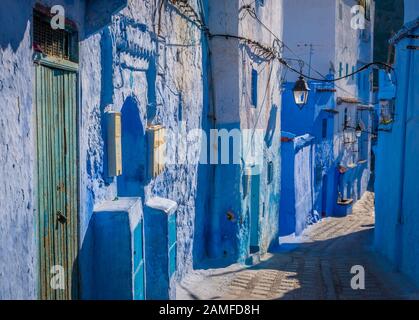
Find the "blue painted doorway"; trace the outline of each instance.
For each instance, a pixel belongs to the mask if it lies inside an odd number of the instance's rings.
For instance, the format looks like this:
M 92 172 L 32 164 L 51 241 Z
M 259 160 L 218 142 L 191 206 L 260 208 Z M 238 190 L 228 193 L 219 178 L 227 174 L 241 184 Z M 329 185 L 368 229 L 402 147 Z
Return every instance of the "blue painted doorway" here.
M 250 201 L 251 201 L 250 206 L 250 254 L 254 253 L 259 252 L 260 248 L 259 240 L 260 230 L 260 174 L 251 176 Z

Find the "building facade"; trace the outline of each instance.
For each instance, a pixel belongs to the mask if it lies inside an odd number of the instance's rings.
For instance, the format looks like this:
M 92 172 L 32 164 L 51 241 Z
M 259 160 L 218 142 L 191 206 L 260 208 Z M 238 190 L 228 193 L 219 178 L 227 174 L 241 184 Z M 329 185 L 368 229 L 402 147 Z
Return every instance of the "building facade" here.
M 276 237 L 279 206 L 279 180 L 273 178 L 280 175 L 280 63 L 270 55 L 275 48 L 275 37 L 282 37 L 281 1 L 258 1 L 243 5 L 242 1 L 171 0 L 167 1 L 119 0 L 106 1 L 86 0 L 72 1 L 28 0 L 23 2 L 5 1 L 0 5 L 0 98 L 4 115 L 0 140 L 1 159 L 0 262 L 0 299 L 166 299 L 175 297 L 174 284 L 193 268 L 246 261 L 254 253 L 265 253 Z
M 376 179 L 375 183 L 376 199 L 376 216 L 375 249 L 392 262 L 396 270 L 408 276 L 415 284 L 419 284 L 419 261 L 418 230 L 419 226 L 418 213 L 418 192 L 417 183 L 419 172 L 417 167 L 418 145 L 417 141 L 418 129 L 418 94 L 417 85 L 419 60 L 417 52 L 419 29 L 419 5 L 417 1 L 405 1 L 405 25 L 394 37 L 391 41 L 396 47 L 395 71 L 388 73 L 382 72 L 380 78 L 379 99 L 380 109 L 379 114 L 380 118 L 379 133 L 376 156 Z
M 206 233 L 209 237 L 207 249 L 209 258 L 222 264 L 246 260 L 253 254 L 266 253 L 277 234 L 277 220 L 279 209 L 279 180 L 272 178 L 280 176 L 280 111 L 281 105 L 280 84 L 281 66 L 275 57 L 261 49 L 260 45 L 275 48 L 276 38 L 282 36 L 282 1 L 258 1 L 248 4 L 238 0 L 230 1 L 215 0 L 210 2 L 209 13 L 209 26 L 212 34 L 210 42 L 213 86 L 213 108 L 214 126 L 220 136 L 227 131 L 229 136 L 217 141 L 232 139 L 233 143 L 226 149 L 231 156 L 228 163 L 216 158 L 217 165 L 213 166 L 214 188 L 211 199 L 210 220 Z
M 282 180 L 281 208 L 285 217 L 280 218 L 280 231 L 282 222 L 284 232 L 280 232 L 281 236 L 292 233 L 300 234 L 307 225 L 317 221 L 322 217 L 348 214 L 351 210 L 353 203 L 359 199 L 367 189 L 371 170 L 371 130 L 373 113 L 372 98 L 372 74 L 370 69 L 352 76 L 351 73 L 373 60 L 373 48 L 374 1 L 363 3 L 364 11 L 359 11 L 358 1 L 340 1 L 332 0 L 322 1 L 310 10 L 305 8 L 306 1 L 284 1 L 284 21 L 285 25 L 284 40 L 288 47 L 284 49 L 284 59 L 297 70 L 310 78 L 318 79 L 308 82 L 310 89 L 308 101 L 304 107 L 298 108 L 294 101 L 292 90 L 298 74 L 289 72 L 283 77 L 287 80 L 283 88 L 283 105 L 281 117 L 283 136 L 282 158 L 295 158 L 294 162 L 283 162 L 283 173 L 289 163 L 293 163 L 292 176 Z M 305 149 L 288 148 L 285 144 L 303 140 L 307 134 L 310 138 L 311 155 L 303 157 L 296 151 Z M 363 29 L 353 27 L 352 23 L 357 14 L 361 14 L 364 22 Z M 288 201 L 299 193 L 301 203 Z M 303 182 L 307 177 L 305 167 L 309 168 L 311 178 L 309 182 Z M 287 216 L 300 218 L 288 220 Z M 341 79 L 333 82 L 326 80 Z
M 198 140 L 187 140 L 177 136 L 184 130 L 207 129 L 208 93 L 204 83 L 207 66 L 203 32 L 177 1 L 162 2 L 150 1 L 33 1 L 5 1 L 1 3 L 0 94 L 4 116 L 0 145 L 2 156 L 0 259 L 0 298 L 83 298 L 98 297 L 94 287 L 103 286 L 94 274 L 101 261 L 92 261 L 91 254 L 99 244 L 99 234 L 110 231 L 101 213 L 114 211 L 122 217 L 125 212 L 130 219 L 113 222 L 121 225 L 121 235 L 115 234 L 115 241 L 130 233 L 139 242 L 143 234 L 133 228 L 147 217 L 148 202 L 153 210 L 167 203 L 164 198 L 176 202 L 176 256 L 171 258 L 176 264 L 176 277 L 180 277 L 193 268 L 193 245 L 196 210 L 203 210 L 206 188 L 198 189 L 198 183 L 208 180 L 206 168 L 197 166 L 201 145 Z M 126 254 L 131 255 L 137 246 L 135 271 L 117 266 L 114 271 L 127 281 L 128 291 L 134 273 L 143 273 L 133 280 L 140 288 L 147 279 L 144 274 L 142 245 L 137 243 L 126 245 L 133 250 Z M 49 290 L 48 274 L 54 275 L 55 265 L 64 265 L 66 289 L 56 294 Z M 158 136 L 159 128 L 166 128 L 165 163 L 157 167 L 156 144 L 152 137 Z M 65 10 L 65 29 L 56 32 L 48 25 L 53 16 L 51 8 L 60 4 Z M 205 1 L 192 1 L 191 6 L 198 15 L 205 10 Z M 110 252 L 101 257 L 103 265 L 107 265 L 115 253 Z M 103 274 L 112 269 L 101 268 Z M 56 233 L 54 224 L 60 227 Z

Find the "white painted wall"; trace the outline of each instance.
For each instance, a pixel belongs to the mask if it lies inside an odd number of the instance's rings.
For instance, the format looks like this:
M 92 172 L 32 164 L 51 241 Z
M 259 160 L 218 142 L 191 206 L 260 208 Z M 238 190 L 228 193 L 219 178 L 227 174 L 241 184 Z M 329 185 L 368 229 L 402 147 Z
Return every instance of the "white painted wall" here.
M 280 179 L 280 137 L 281 125 L 280 121 L 281 105 L 281 75 L 283 67 L 276 58 L 269 62 L 256 60 L 243 45 L 239 52 L 240 62 L 239 70 L 240 110 L 241 128 L 251 130 L 261 129 L 266 133 L 271 130 L 273 135 L 272 144 L 263 143 L 263 165 L 260 179 L 261 183 L 260 198 L 260 209 L 261 215 L 260 224 L 261 236 L 260 234 L 262 252 L 266 252 L 270 242 L 277 232 L 278 222 L 279 203 Z M 258 18 L 262 21 L 263 25 L 247 14 L 239 23 L 239 34 L 250 38 L 268 47 L 272 46 L 276 37 L 283 39 L 283 0 L 266 0 L 264 6 L 252 5 Z M 257 93 L 257 106 L 252 105 L 252 68 L 258 72 Z M 267 165 L 272 160 L 274 169 L 274 178 L 272 183 L 267 184 Z M 252 0 L 245 0 L 245 4 L 252 4 Z M 252 144 L 258 144 L 257 140 L 253 140 Z M 240 5 L 244 3 L 239 1 Z
M 276 231 L 279 208 L 279 181 L 275 178 L 273 183 L 267 185 L 266 167 L 269 161 L 274 161 L 274 177 L 280 176 L 280 109 L 281 105 L 280 86 L 281 67 L 278 61 L 261 61 L 248 45 L 237 39 L 221 37 L 214 37 L 211 41 L 211 57 L 215 107 L 216 111 L 216 125 L 220 127 L 232 127 L 251 130 L 258 129 L 268 130 L 273 129 L 274 136 L 271 145 L 263 144 L 263 167 L 261 175 L 260 202 L 260 213 L 265 212 L 261 226 L 262 250 L 266 250 Z M 244 37 L 269 47 L 273 46 L 274 36 L 257 21 L 240 8 L 245 5 L 250 5 L 255 11 L 257 16 L 272 32 L 282 39 L 283 22 L 282 17 L 282 0 L 266 0 L 264 6 L 259 6 L 259 1 L 245 0 L 210 0 L 209 5 L 209 25 L 211 34 L 227 34 Z M 220 223 L 218 227 L 225 222 L 220 220 L 226 213 L 221 211 L 230 206 L 240 207 L 239 212 L 243 221 L 248 219 L 247 215 L 248 198 L 242 201 L 239 193 L 242 192 L 241 176 L 244 170 L 244 165 L 239 173 L 232 173 L 235 185 L 231 188 L 233 195 L 226 200 L 222 196 L 225 192 L 225 182 L 216 184 L 214 206 L 221 209 L 215 213 L 215 224 Z M 237 228 L 240 235 L 229 235 L 227 241 L 238 242 L 239 255 L 243 258 L 248 248 L 245 243 L 248 232 L 248 224 L 244 223 Z M 257 105 L 252 105 L 251 97 L 252 85 L 252 68 L 258 72 L 258 98 Z M 221 166 L 216 166 L 216 174 L 222 170 Z M 216 238 L 218 230 L 216 226 L 213 230 Z
M 350 9 L 359 3 L 355 0 L 284 0 L 284 43 L 291 48 L 292 52 L 285 47 L 284 52 L 284 58 L 300 58 L 306 62 L 304 73 L 309 74 L 310 49 L 309 45 L 313 44 L 312 59 L 312 68 L 310 76 L 323 78 L 316 71 L 323 75 L 327 75 L 333 68 L 335 77 L 339 77 L 340 62 L 342 65 L 342 75 L 346 75 L 346 66 L 348 63 L 348 72 L 351 73 L 353 67 L 357 68 L 359 62 L 367 63 L 372 60 L 373 31 L 374 19 L 374 1 L 371 5 L 371 21 L 366 23 L 367 33 L 372 33 L 366 38 L 370 40 L 366 42 L 361 40 L 361 31 L 351 28 L 351 20 L 353 16 Z M 357 82 L 356 77 L 337 81 L 338 91 L 337 96 L 357 96 Z M 297 77 L 294 73 L 288 72 L 286 81 L 295 81 Z M 298 64 L 293 61 L 293 66 L 298 68 Z M 342 16 L 338 13 L 342 5 Z
M 336 31 L 335 36 L 336 40 L 335 53 L 335 77 L 339 77 L 340 62 L 342 65 L 342 76 L 346 76 L 346 67 L 348 64 L 348 74 L 352 72 L 353 68 L 358 69 L 360 65 L 363 65 L 372 61 L 373 55 L 373 37 L 374 15 L 375 13 L 373 1 L 371 4 L 371 21 L 365 21 L 365 30 L 360 29 L 356 30 L 351 27 L 351 21 L 353 18 L 351 11 L 352 7 L 359 3 L 355 0 L 336 0 Z M 358 96 L 358 85 L 357 76 L 337 81 L 337 96 L 345 97 Z M 343 8 L 342 20 L 339 16 L 339 3 L 341 3 Z

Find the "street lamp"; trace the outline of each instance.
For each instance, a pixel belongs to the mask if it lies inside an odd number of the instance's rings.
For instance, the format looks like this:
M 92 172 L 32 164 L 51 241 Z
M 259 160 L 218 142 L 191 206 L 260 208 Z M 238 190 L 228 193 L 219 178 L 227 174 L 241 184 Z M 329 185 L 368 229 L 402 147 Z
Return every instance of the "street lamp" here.
M 293 89 L 295 103 L 301 108 L 307 103 L 309 91 L 311 90 L 308 86 L 308 85 L 303 76 L 300 76 L 295 85 Z
M 362 130 L 363 131 L 361 126 L 360 123 L 358 123 L 355 129 L 355 134 L 357 138 L 360 138 L 362 134 Z

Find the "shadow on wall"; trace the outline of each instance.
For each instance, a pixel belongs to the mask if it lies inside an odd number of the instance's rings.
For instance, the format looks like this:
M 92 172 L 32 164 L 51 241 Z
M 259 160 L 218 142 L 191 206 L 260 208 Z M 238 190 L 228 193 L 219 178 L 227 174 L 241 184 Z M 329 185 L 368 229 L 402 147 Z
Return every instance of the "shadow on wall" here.
M 1 23 L 0 34 L 0 49 L 4 50 L 10 46 L 13 51 L 16 52 L 21 43 L 24 38 L 25 33 L 30 25 L 30 21 L 32 14 L 32 6 L 27 5 L 23 6 L 18 2 L 14 0 L 2 0 L 2 8 L 0 11 L 0 19 Z
M 111 23 L 111 19 L 113 14 L 121 10 L 128 5 L 128 0 L 107 0 L 106 2 L 101 0 L 86 0 L 85 26 L 85 37 L 88 37 L 101 29 Z
M 73 277 L 72 282 L 77 284 L 77 279 L 79 279 L 79 295 L 78 299 L 88 300 L 92 299 L 97 300 L 132 300 L 132 272 L 131 265 L 124 262 L 131 254 L 129 245 L 127 247 L 127 234 L 129 234 L 129 227 L 125 228 L 120 226 L 126 226 L 130 224 L 123 215 L 113 213 L 107 218 L 103 218 L 103 212 L 101 218 L 97 219 L 97 215 L 93 214 L 90 220 L 83 243 L 75 262 L 73 266 Z M 80 269 L 79 278 L 77 277 L 77 265 Z M 106 278 L 109 274 L 116 276 L 111 279 Z M 109 263 L 109 257 L 111 257 L 115 263 Z M 73 293 L 73 298 L 77 297 Z
M 270 111 L 270 115 L 269 117 L 268 124 L 265 137 L 265 142 L 268 148 L 271 147 L 275 133 L 276 129 L 277 120 L 278 106 L 276 105 L 272 105 L 272 107 Z
M 203 163 L 199 163 L 197 174 L 197 190 L 195 212 L 195 221 L 193 245 L 193 268 L 196 269 L 200 268 L 202 262 L 208 255 L 208 250 L 210 239 L 210 222 L 208 219 L 212 212 L 211 194 L 214 186 L 213 175 L 213 166 Z M 209 116 L 211 112 L 210 101 L 210 89 L 209 85 L 203 85 L 203 104 L 201 122 L 201 127 L 209 138 L 210 134 L 210 130 L 214 125 L 215 120 Z M 211 80 L 210 74 L 211 70 L 211 60 L 208 54 L 202 54 L 202 80 L 204 84 L 209 84 Z M 202 52 L 209 53 L 209 44 L 206 37 L 201 37 Z M 178 120 L 183 121 L 183 113 L 182 100 L 180 95 L 179 99 Z M 203 143 L 201 146 L 201 154 L 210 154 L 211 145 Z M 208 8 L 203 6 L 204 16 L 206 16 Z
M 2 0 L 2 9 L 0 13 L 1 28 L 0 29 L 0 48 L 3 50 L 10 46 L 15 53 L 21 42 L 27 29 L 30 24 L 34 6 L 37 1 L 24 1 L 28 3 L 24 5 L 18 1 L 12 0 Z M 110 24 L 112 15 L 127 6 L 129 0 L 107 0 L 106 4 L 101 0 L 86 0 L 85 25 L 85 34 L 80 34 L 82 40 L 101 30 L 106 26 Z
M 149 67 L 147 71 L 146 70 L 147 88 L 147 99 L 148 103 L 147 108 L 147 121 L 151 122 L 156 117 L 157 111 L 157 104 L 156 89 L 157 75 L 157 71 L 156 60 L 154 56 L 151 56 L 149 62 Z
M 141 122 L 139 106 L 137 99 L 133 97 L 128 97 L 125 101 L 121 110 L 122 140 L 122 160 L 123 174 L 117 178 L 118 196 L 125 197 L 139 197 L 144 198 L 144 190 L 143 186 L 146 178 L 146 138 L 142 121 Z
M 100 109 L 101 132 L 102 138 L 105 143 L 103 145 L 103 155 L 108 155 L 107 154 L 107 128 L 106 123 L 105 110 L 107 106 L 112 104 L 113 102 L 114 85 L 113 84 L 113 53 L 112 42 L 109 29 L 105 28 L 103 31 L 102 36 L 100 41 L 101 53 L 101 86 Z M 113 182 L 112 178 L 108 177 L 106 172 L 103 172 L 103 179 L 107 185 Z M 108 166 L 107 156 L 103 156 L 103 168 L 107 168 Z
M 79 295 L 78 299 L 88 300 L 93 298 L 94 294 L 93 289 L 94 291 L 93 275 L 94 267 L 91 262 L 94 251 L 94 234 L 93 230 L 94 222 L 94 215 L 91 216 L 85 235 L 84 239 L 78 254 L 73 265 L 73 269 L 72 273 L 73 277 L 72 282 L 75 282 L 79 284 Z

